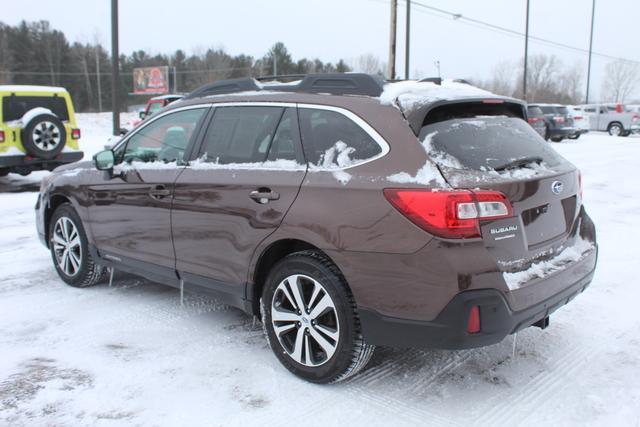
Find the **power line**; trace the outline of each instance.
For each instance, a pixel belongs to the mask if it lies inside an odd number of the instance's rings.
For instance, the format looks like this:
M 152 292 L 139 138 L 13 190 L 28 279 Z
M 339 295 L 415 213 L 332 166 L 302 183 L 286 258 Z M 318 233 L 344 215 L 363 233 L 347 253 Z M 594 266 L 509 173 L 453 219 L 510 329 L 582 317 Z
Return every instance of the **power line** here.
M 417 11 L 441 18 L 451 18 L 458 22 L 463 23 L 487 30 L 496 32 L 521 38 L 525 38 L 525 34 L 521 32 L 508 28 L 477 19 L 468 17 L 463 14 L 453 12 L 443 9 L 425 4 L 414 0 L 412 4 L 422 9 L 417 9 Z M 548 39 L 540 37 L 529 35 L 529 39 L 536 42 L 548 45 L 578 52 L 588 54 L 589 50 Z M 621 60 L 633 63 L 640 64 L 640 61 L 611 55 L 599 52 L 592 52 L 592 55 L 614 60 Z

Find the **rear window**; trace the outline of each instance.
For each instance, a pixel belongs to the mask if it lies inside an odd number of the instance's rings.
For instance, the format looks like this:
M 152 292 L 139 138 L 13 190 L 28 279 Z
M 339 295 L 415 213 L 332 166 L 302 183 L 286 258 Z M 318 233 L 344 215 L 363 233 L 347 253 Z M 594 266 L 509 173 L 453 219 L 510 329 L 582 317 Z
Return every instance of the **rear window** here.
M 555 108 L 557 113 L 560 114 L 566 115 L 569 114 L 569 111 L 567 107 L 557 107 Z
M 61 97 L 53 96 L 6 96 L 2 101 L 3 121 L 7 122 L 21 119 L 25 113 L 34 108 L 39 107 L 46 108 L 52 111 L 60 120 L 65 121 L 69 120 L 69 114 L 65 99 Z
M 539 117 L 543 116 L 543 113 L 540 107 L 528 107 L 528 116 L 531 117 Z
M 550 106 L 541 106 L 540 108 L 544 114 L 555 114 L 556 112 L 554 107 Z
M 422 128 L 419 137 L 433 159 L 440 166 L 481 171 L 510 169 L 529 163 L 537 163 L 552 167 L 561 163 L 562 159 L 538 134 L 528 123 L 521 119 L 510 117 L 484 117 L 472 119 L 454 119 L 427 125 Z

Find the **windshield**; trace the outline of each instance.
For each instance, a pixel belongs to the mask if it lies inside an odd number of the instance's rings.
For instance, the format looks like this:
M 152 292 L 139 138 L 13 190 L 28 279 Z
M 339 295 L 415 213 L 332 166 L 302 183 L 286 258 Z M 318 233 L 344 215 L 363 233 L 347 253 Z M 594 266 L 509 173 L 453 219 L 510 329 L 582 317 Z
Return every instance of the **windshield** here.
M 559 165 L 564 160 L 539 135 L 528 123 L 521 119 L 510 117 L 480 117 L 473 119 L 454 119 L 427 125 L 422 128 L 419 136 L 433 160 L 441 166 L 459 169 L 466 169 L 484 171 L 523 167 L 528 163 L 535 163 L 550 167 Z

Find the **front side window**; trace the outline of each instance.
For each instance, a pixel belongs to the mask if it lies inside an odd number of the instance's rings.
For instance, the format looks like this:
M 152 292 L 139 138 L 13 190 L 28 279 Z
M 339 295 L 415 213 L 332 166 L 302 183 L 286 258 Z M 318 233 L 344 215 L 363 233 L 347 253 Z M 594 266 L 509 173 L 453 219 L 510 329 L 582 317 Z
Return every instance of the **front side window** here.
M 157 161 L 166 162 L 182 162 L 186 150 L 195 130 L 205 114 L 207 108 L 198 108 L 174 112 L 161 117 L 145 126 L 131 136 L 120 152 L 116 151 L 116 158 L 127 163 L 135 162 L 153 162 Z
M 276 130 L 285 110 L 283 107 L 247 106 L 249 107 L 218 107 L 208 128 L 203 144 L 200 157 L 203 161 L 221 164 L 261 163 L 266 161 L 269 150 L 276 136 Z M 278 137 L 277 145 L 286 145 L 284 135 Z
M 149 103 L 148 113 L 146 114 L 151 115 L 153 114 L 162 108 L 162 103 L 160 102 L 154 102 L 150 104 Z
M 309 164 L 325 168 L 336 168 L 347 167 L 372 158 L 382 153 L 382 147 L 360 126 L 352 120 L 339 112 L 318 109 L 302 108 L 299 112 L 303 146 Z

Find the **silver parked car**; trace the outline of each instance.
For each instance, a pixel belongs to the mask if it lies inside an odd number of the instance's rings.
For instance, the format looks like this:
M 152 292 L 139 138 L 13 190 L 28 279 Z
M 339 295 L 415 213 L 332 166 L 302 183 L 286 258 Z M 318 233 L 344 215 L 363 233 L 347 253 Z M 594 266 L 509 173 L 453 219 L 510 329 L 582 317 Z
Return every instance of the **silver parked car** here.
M 583 105 L 582 108 L 586 115 L 589 116 L 590 130 L 605 131 L 614 136 L 627 136 L 633 133 L 640 133 L 640 114 L 633 112 L 628 112 L 623 108 L 615 108 L 617 107 L 604 104 L 591 104 L 587 105 Z

